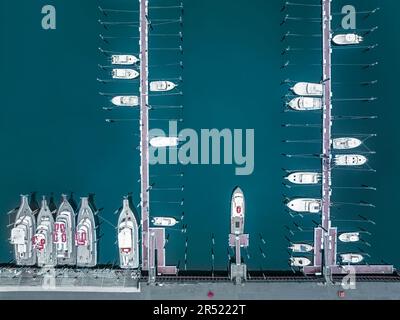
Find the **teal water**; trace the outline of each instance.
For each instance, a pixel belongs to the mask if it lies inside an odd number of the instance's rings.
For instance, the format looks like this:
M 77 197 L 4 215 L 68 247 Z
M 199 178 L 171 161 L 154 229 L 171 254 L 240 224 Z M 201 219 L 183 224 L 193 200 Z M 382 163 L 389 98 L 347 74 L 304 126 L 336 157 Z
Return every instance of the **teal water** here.
M 293 220 L 284 210 L 282 195 L 318 195 L 319 190 L 288 190 L 282 186 L 282 168 L 309 168 L 318 166 L 319 160 L 288 159 L 281 156 L 282 152 L 317 153 L 319 146 L 283 145 L 282 139 L 318 138 L 319 129 L 287 129 L 280 127 L 283 122 L 319 122 L 320 116 L 283 113 L 281 98 L 288 90 L 279 84 L 282 78 L 319 81 L 320 68 L 305 65 L 319 62 L 318 53 L 302 53 L 288 58 L 298 65 L 281 71 L 280 66 L 284 60 L 279 54 L 288 43 L 280 43 L 281 34 L 288 29 L 298 32 L 303 25 L 295 23 L 281 27 L 281 1 L 252 0 L 248 2 L 230 1 L 185 1 L 184 48 L 184 113 L 161 113 L 160 117 L 184 117 L 183 127 L 199 130 L 203 128 L 255 128 L 255 170 L 251 176 L 235 176 L 233 165 L 190 165 L 178 168 L 158 166 L 150 169 L 152 174 L 165 174 L 184 171 L 183 180 L 159 178 L 163 185 L 185 185 L 185 192 L 171 194 L 151 192 L 154 200 L 184 199 L 184 207 L 152 205 L 154 214 L 185 212 L 186 234 L 170 230 L 170 240 L 166 248 L 169 263 L 183 262 L 184 242 L 188 236 L 188 269 L 211 269 L 211 233 L 215 234 L 215 267 L 224 270 L 227 265 L 227 235 L 229 231 L 230 194 L 234 186 L 240 185 L 245 193 L 247 203 L 246 230 L 250 235 L 249 260 L 245 257 L 251 269 L 287 269 L 288 258 L 285 225 L 292 225 Z M 133 192 L 134 202 L 139 203 L 139 184 L 138 123 L 134 121 L 109 126 L 103 119 L 111 117 L 136 118 L 135 110 L 111 114 L 101 110 L 105 101 L 97 91 L 125 90 L 112 85 L 105 88 L 95 80 L 101 73 L 96 65 L 105 63 L 105 57 L 96 50 L 102 43 L 97 34 L 104 31 L 97 21 L 100 17 L 97 5 L 136 9 L 136 1 L 69 1 L 51 0 L 57 11 L 57 30 L 45 31 L 41 28 L 41 9 L 48 1 L 16 1 L 4 0 L 0 4 L 0 65 L 1 73 L 0 144 L 2 152 L 0 171 L 0 232 L 1 236 L 0 261 L 10 261 L 6 212 L 18 204 L 19 194 L 36 191 L 40 194 L 75 192 L 76 198 L 93 192 L 103 217 L 115 225 L 117 217 L 112 212 L 120 206 L 122 195 Z M 374 121 L 342 122 L 335 124 L 334 133 L 377 133 L 378 137 L 368 141 L 368 146 L 378 153 L 370 157 L 370 164 L 378 173 L 358 173 L 334 172 L 334 185 L 341 186 L 366 184 L 378 187 L 377 192 L 334 190 L 333 200 L 343 202 L 363 200 L 377 204 L 374 210 L 347 206 L 333 209 L 336 220 L 351 219 L 362 213 L 377 222 L 375 226 L 366 226 L 357 222 L 333 222 L 340 227 L 348 230 L 362 225 L 373 233 L 367 239 L 372 248 L 361 247 L 371 255 L 367 262 L 379 263 L 383 260 L 399 265 L 400 259 L 396 250 L 399 218 L 395 201 L 397 197 L 397 166 L 400 156 L 398 117 L 396 98 L 399 47 L 395 36 L 399 28 L 398 10 L 400 5 L 395 1 L 353 1 L 358 10 L 366 10 L 380 6 L 381 12 L 367 21 L 359 20 L 359 28 L 378 24 L 380 29 L 365 40 L 369 45 L 379 41 L 380 46 L 375 52 L 364 54 L 348 51 L 335 52 L 334 63 L 357 63 L 379 60 L 379 67 L 366 71 L 359 68 L 334 67 L 334 80 L 352 82 L 379 79 L 378 86 L 366 90 L 343 85 L 334 88 L 334 97 L 378 96 L 380 100 L 374 104 L 350 103 L 334 103 L 337 114 L 378 114 L 380 119 Z M 100 263 L 112 262 L 117 258 L 115 229 L 103 222 L 100 243 Z M 310 40 L 290 40 L 291 46 L 320 45 L 318 38 Z M 136 40 L 131 43 L 117 43 L 118 50 L 137 50 Z M 296 218 L 295 222 L 309 229 L 312 225 L 310 219 Z M 311 25 L 300 30 L 305 33 L 316 33 L 319 26 Z M 296 234 L 297 240 L 311 240 L 311 234 Z M 335 12 L 349 1 L 334 1 Z M 310 15 L 314 9 L 303 10 L 295 9 L 296 14 Z M 157 61 L 163 57 L 155 53 L 151 58 Z M 153 76 L 164 77 L 162 69 Z M 266 245 L 260 240 L 259 233 L 265 238 Z M 165 125 L 152 122 L 152 127 Z M 334 24 L 339 25 L 339 19 L 335 17 Z M 260 247 L 267 257 L 261 256 Z

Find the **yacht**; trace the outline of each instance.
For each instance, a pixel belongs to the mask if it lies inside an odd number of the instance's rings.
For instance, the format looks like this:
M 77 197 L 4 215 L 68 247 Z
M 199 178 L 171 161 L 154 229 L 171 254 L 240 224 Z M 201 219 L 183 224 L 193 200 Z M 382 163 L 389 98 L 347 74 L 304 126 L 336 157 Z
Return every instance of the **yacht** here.
M 56 219 L 54 224 L 53 241 L 56 245 L 57 261 L 57 265 L 76 265 L 76 249 L 74 241 L 75 223 L 75 213 L 71 205 L 67 199 L 67 195 L 62 195 L 62 201 L 57 211 Z
M 75 244 L 77 247 L 77 267 L 92 267 L 96 266 L 97 262 L 97 242 L 96 227 L 95 223 L 94 214 L 89 204 L 87 196 L 86 197 L 81 198 L 81 205 L 80 209 L 78 213 L 77 224 L 75 236 Z
M 294 267 L 302 267 L 307 266 L 311 264 L 311 260 L 305 257 L 291 257 L 290 260 L 290 265 Z
M 111 101 L 115 106 L 130 107 L 138 106 L 139 104 L 139 97 L 137 96 L 116 96 L 111 99 Z
M 307 253 L 312 251 L 314 247 L 308 244 L 300 243 L 294 243 L 288 248 L 293 251 L 291 252 L 300 253 Z
M 111 63 L 114 65 L 132 65 L 138 62 L 139 60 L 136 56 L 132 55 L 112 55 L 111 58 Z
M 37 219 L 37 225 L 36 232 L 33 238 L 33 244 L 36 251 L 37 257 L 37 263 L 39 267 L 54 266 L 57 264 L 57 260 L 56 247 L 53 241 L 52 237 L 53 233 L 54 219 L 44 196 L 39 211 Z
M 175 218 L 171 217 L 155 217 L 151 219 L 151 222 L 156 226 L 168 227 L 176 225 L 178 222 Z
M 360 233 L 358 232 L 351 232 L 347 233 L 343 233 L 339 235 L 339 239 L 341 242 L 348 243 L 358 242 L 360 239 Z
M 307 198 L 299 198 L 290 201 L 287 203 L 287 207 L 292 210 L 296 212 L 303 213 L 317 213 L 321 211 L 321 200 L 319 199 Z
M 123 199 L 123 205 L 122 210 L 119 216 L 118 223 L 118 243 L 120 262 L 120 268 L 127 269 L 131 268 L 135 269 L 139 267 L 138 226 L 136 219 L 133 212 L 130 208 L 128 199 Z
M 154 137 L 150 139 L 150 145 L 154 147 L 173 147 L 177 146 L 179 142 L 179 138 L 177 137 Z
M 35 225 L 35 218 L 29 205 L 27 196 L 21 194 L 21 203 L 17 212 L 15 222 L 13 227 L 11 231 L 11 235 L 10 242 L 14 247 L 14 255 L 17 266 L 32 266 L 36 264 L 36 252 L 33 247 L 32 239 L 36 228 Z
M 294 184 L 318 184 L 321 176 L 320 173 L 312 172 L 296 172 L 289 174 L 285 179 Z
M 348 137 L 343 137 L 341 138 L 336 138 L 332 140 L 332 143 L 333 149 L 340 150 L 346 150 L 353 149 L 359 147 L 362 143 L 362 141 L 360 139 Z
M 338 166 L 359 166 L 363 165 L 367 162 L 367 158 L 365 156 L 361 155 L 352 154 L 349 154 L 345 155 L 336 155 L 334 159 L 334 163 Z
M 239 235 L 244 233 L 244 229 L 245 207 L 245 200 L 243 192 L 239 187 L 236 187 L 233 191 L 231 199 L 231 234 Z
M 321 97 L 323 94 L 323 85 L 321 84 L 304 82 L 300 82 L 296 84 L 291 89 L 296 95 L 303 96 L 317 96 Z
M 128 80 L 137 78 L 139 76 L 139 72 L 133 69 L 113 69 L 112 72 L 112 78 L 115 79 L 124 79 Z
M 174 89 L 177 85 L 170 81 L 151 81 L 150 84 L 150 91 L 161 92 L 169 91 Z
M 359 263 L 363 261 L 364 259 L 364 257 L 360 254 L 350 253 L 346 253 L 348 254 L 341 254 L 340 256 L 342 260 L 342 263 Z
M 337 45 L 352 45 L 361 43 L 363 41 L 363 37 L 353 33 L 348 33 L 350 34 L 340 34 L 333 37 L 333 42 Z
M 322 100 L 321 98 L 307 97 L 297 97 L 288 102 L 289 107 L 295 110 L 300 111 L 305 111 L 318 110 L 322 109 Z

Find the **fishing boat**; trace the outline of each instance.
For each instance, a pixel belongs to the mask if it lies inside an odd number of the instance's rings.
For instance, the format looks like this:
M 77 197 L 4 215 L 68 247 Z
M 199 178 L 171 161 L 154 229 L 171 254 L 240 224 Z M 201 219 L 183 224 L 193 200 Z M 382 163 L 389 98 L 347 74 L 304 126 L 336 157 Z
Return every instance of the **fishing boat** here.
M 348 137 L 343 137 L 341 138 L 336 138 L 332 140 L 332 145 L 334 149 L 339 150 L 346 150 L 353 149 L 359 147 L 362 143 L 362 141 L 360 139 Z
M 137 78 L 139 76 L 139 72 L 133 69 L 126 69 L 116 68 L 118 69 L 113 69 L 111 74 L 113 79 L 123 79 L 128 80 Z
M 305 257 L 291 257 L 290 260 L 290 265 L 294 267 L 302 267 L 307 266 L 311 264 L 311 260 Z
M 86 197 L 81 198 L 81 206 L 78 213 L 77 224 L 75 236 L 75 244 L 77 247 L 77 267 L 92 267 L 96 266 L 97 262 L 97 242 L 96 227 L 95 223 L 94 214 L 89 204 L 87 196 Z
M 118 223 L 118 242 L 120 262 L 120 267 L 125 269 L 132 268 L 134 269 L 139 267 L 139 252 L 138 241 L 139 243 L 138 234 L 138 225 L 135 217 L 133 211 L 129 208 L 129 199 L 123 199 L 123 205 L 122 210 L 119 216 Z
M 295 172 L 290 174 L 285 178 L 285 179 L 294 184 L 304 184 L 302 185 L 309 184 L 318 184 L 320 181 L 321 174 L 314 172 Z
M 52 237 L 53 233 L 54 219 L 51 211 L 50 210 L 45 197 L 43 197 L 40 210 L 39 211 L 37 219 L 37 225 L 36 232 L 33 238 L 33 244 L 36 251 L 37 257 L 37 262 L 38 266 L 42 267 L 49 266 L 54 266 L 57 264 L 57 260 L 56 247 L 53 241 Z
M 322 109 L 322 100 L 321 98 L 307 97 L 297 97 L 288 102 L 288 106 L 294 110 L 299 111 L 307 111 L 318 110 Z
M 294 85 L 291 89 L 296 95 L 303 96 L 317 96 L 321 97 L 323 94 L 323 84 L 304 82 L 299 82 Z
M 139 60 L 136 56 L 132 55 L 112 55 L 111 58 L 111 63 L 114 65 L 132 65 L 138 62 Z
M 151 81 L 150 84 L 150 91 L 157 92 L 163 92 L 173 90 L 177 85 L 174 83 L 170 81 Z
M 116 96 L 111 99 L 111 101 L 115 106 L 130 107 L 138 106 L 139 104 L 139 100 L 138 96 Z
M 172 217 L 153 217 L 151 220 L 152 224 L 156 226 L 168 227 L 173 226 L 179 222 L 174 218 Z
M 34 250 L 32 240 L 36 229 L 35 222 L 35 218 L 29 205 L 28 201 L 28 197 L 25 195 L 21 195 L 21 202 L 17 212 L 15 222 L 13 227 L 11 231 L 10 243 L 14 246 L 14 254 L 16 265 L 23 266 L 32 266 L 36 264 L 36 251 Z
M 54 224 L 53 241 L 56 245 L 57 259 L 57 265 L 76 265 L 76 247 L 74 242 L 75 222 L 75 213 L 71 205 L 67 199 L 67 195 L 62 195 L 62 201 L 57 211 L 56 220 Z
M 361 43 L 363 41 L 363 37 L 353 33 L 348 33 L 350 34 L 340 34 L 333 37 L 333 42 L 337 45 L 352 45 Z
M 364 165 L 367 161 L 367 159 L 365 156 L 361 155 L 351 154 L 347 154 L 349 155 L 336 155 L 334 159 L 334 163 L 338 166 L 360 166 Z
M 179 142 L 179 138 L 177 137 L 154 137 L 150 139 L 150 145 L 154 147 L 173 147 L 177 146 Z
M 360 239 L 360 233 L 358 232 L 351 232 L 347 233 L 343 233 L 339 235 L 339 239 L 341 242 L 348 243 L 358 242 Z
M 349 263 L 356 264 L 361 262 L 365 259 L 364 258 L 361 254 L 349 253 L 345 253 L 347 254 L 341 254 L 340 257 L 341 257 L 342 263 Z
M 231 198 L 231 234 L 237 234 L 235 235 L 243 234 L 244 232 L 245 205 L 245 200 L 243 192 L 239 187 L 236 187 L 233 191 Z
M 286 206 L 291 210 L 301 213 L 317 213 L 321 211 L 321 200 L 319 199 L 307 198 L 300 198 L 289 201 Z
M 293 251 L 291 252 L 298 253 L 307 253 L 312 251 L 314 247 L 308 244 L 300 243 L 294 243 L 288 248 Z

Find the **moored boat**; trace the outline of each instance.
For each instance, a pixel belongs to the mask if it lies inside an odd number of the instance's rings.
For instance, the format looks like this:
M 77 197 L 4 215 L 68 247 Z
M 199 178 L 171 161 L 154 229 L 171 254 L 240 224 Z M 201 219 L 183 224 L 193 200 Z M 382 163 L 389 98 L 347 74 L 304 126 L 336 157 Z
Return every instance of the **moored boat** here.
M 77 267 L 93 267 L 97 265 L 97 241 L 96 226 L 93 212 L 89 204 L 87 196 L 86 197 L 81 198 L 81 206 L 78 213 L 77 224 L 75 236 L 75 244 L 77 247 Z
M 301 213 L 319 213 L 321 210 L 321 201 L 320 199 L 308 198 L 299 198 L 290 201 L 286 204 L 289 209 L 296 212 Z

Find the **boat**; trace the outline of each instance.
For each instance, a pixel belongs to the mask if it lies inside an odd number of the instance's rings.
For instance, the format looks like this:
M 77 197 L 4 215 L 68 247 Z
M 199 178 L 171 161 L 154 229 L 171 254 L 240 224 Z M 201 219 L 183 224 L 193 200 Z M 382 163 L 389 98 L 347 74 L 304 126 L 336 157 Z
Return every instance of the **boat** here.
M 179 222 L 174 218 L 172 217 L 155 217 L 151 219 L 151 222 L 156 226 L 168 227 L 173 226 Z
M 179 138 L 177 137 L 154 137 L 150 139 L 150 145 L 154 147 L 173 147 L 177 146 L 179 142 Z
M 76 265 L 76 247 L 74 242 L 75 222 L 75 213 L 71 205 L 67 199 L 67 195 L 62 195 L 62 201 L 57 211 L 56 219 L 54 224 L 53 241 L 56 245 L 57 263 L 59 265 Z
M 139 60 L 136 56 L 132 55 L 112 55 L 111 58 L 111 63 L 114 65 L 132 65 L 138 62 Z
M 116 96 L 111 99 L 111 101 L 115 106 L 130 107 L 138 106 L 139 104 L 139 97 L 137 96 Z
M 361 43 L 363 41 L 363 37 L 353 33 L 348 33 L 350 34 L 340 34 L 333 37 L 333 42 L 337 45 L 352 45 Z
M 343 137 L 341 138 L 336 138 L 332 140 L 332 143 L 333 149 L 340 150 L 346 150 L 353 149 L 359 147 L 362 143 L 362 141 L 360 139 L 348 137 Z
M 364 257 L 360 254 L 351 253 L 348 253 L 344 254 L 340 254 L 341 260 L 342 258 L 342 263 L 354 263 L 354 264 L 362 262 L 364 259 Z
M 231 234 L 237 234 L 235 235 L 243 234 L 244 232 L 245 205 L 245 200 L 243 192 L 239 187 L 236 187 L 233 191 L 231 199 Z
M 317 213 L 321 211 L 321 200 L 319 199 L 307 198 L 299 198 L 290 201 L 287 203 L 287 207 L 292 210 L 296 212 L 303 213 Z
M 321 175 L 319 173 L 313 172 L 295 172 L 290 174 L 285 178 L 285 179 L 294 184 L 318 184 L 320 180 Z
M 323 94 L 323 84 L 304 82 L 299 82 L 294 85 L 291 89 L 296 95 L 303 96 L 317 96 L 321 97 Z
M 288 102 L 288 106 L 293 109 L 299 111 L 307 111 L 318 110 L 322 109 L 322 100 L 321 98 L 307 97 L 297 97 Z
M 293 251 L 291 252 L 300 253 L 304 253 L 311 252 L 313 250 L 313 246 L 312 246 L 308 244 L 300 243 L 294 243 L 288 248 Z
M 361 155 L 352 154 L 349 154 L 345 155 L 336 155 L 334 159 L 334 163 L 338 166 L 359 166 L 363 165 L 367 162 L 367 158 L 365 156 Z
M 130 208 L 128 199 L 123 199 L 123 205 L 122 210 L 119 216 L 118 223 L 118 243 L 120 262 L 120 267 L 124 269 L 135 269 L 139 267 L 139 249 L 138 244 L 139 240 L 138 235 L 138 225 L 135 217 L 133 212 Z
M 96 227 L 95 223 L 94 214 L 90 206 L 89 207 L 88 197 L 81 197 L 81 206 L 78 213 L 77 224 L 75 236 L 75 244 L 77 247 L 77 267 L 92 267 L 96 266 L 97 262 L 97 242 Z
M 13 227 L 11 231 L 10 243 L 14 246 L 14 254 L 16 265 L 23 266 L 32 266 L 36 264 L 36 251 L 34 250 L 32 240 L 36 229 L 35 224 L 35 218 L 29 205 L 28 201 L 28 197 L 25 195 L 21 195 L 21 203 L 17 212 L 15 222 Z
M 338 236 L 340 237 L 338 237 L 341 242 L 348 243 L 358 242 L 360 239 L 360 233 L 358 232 L 350 232 L 348 233 L 343 233 Z
M 302 267 L 307 266 L 311 264 L 311 260 L 305 257 L 291 257 L 290 260 L 290 265 L 294 267 Z
M 134 79 L 138 77 L 139 76 L 139 72 L 133 69 L 123 69 L 117 68 L 119 69 L 113 69 L 112 72 L 112 78 L 115 79 L 125 79 L 129 80 L 130 79 Z
M 36 251 L 37 257 L 37 266 L 42 267 L 54 266 L 57 264 L 57 260 L 56 247 L 53 241 L 52 237 L 53 233 L 54 219 L 52 214 L 47 203 L 47 200 L 43 197 L 40 210 L 39 211 L 37 219 L 37 225 L 36 232 L 33 238 L 33 245 Z
M 174 89 L 177 85 L 174 83 L 170 81 L 151 81 L 150 84 L 150 91 L 161 92 L 169 91 Z

